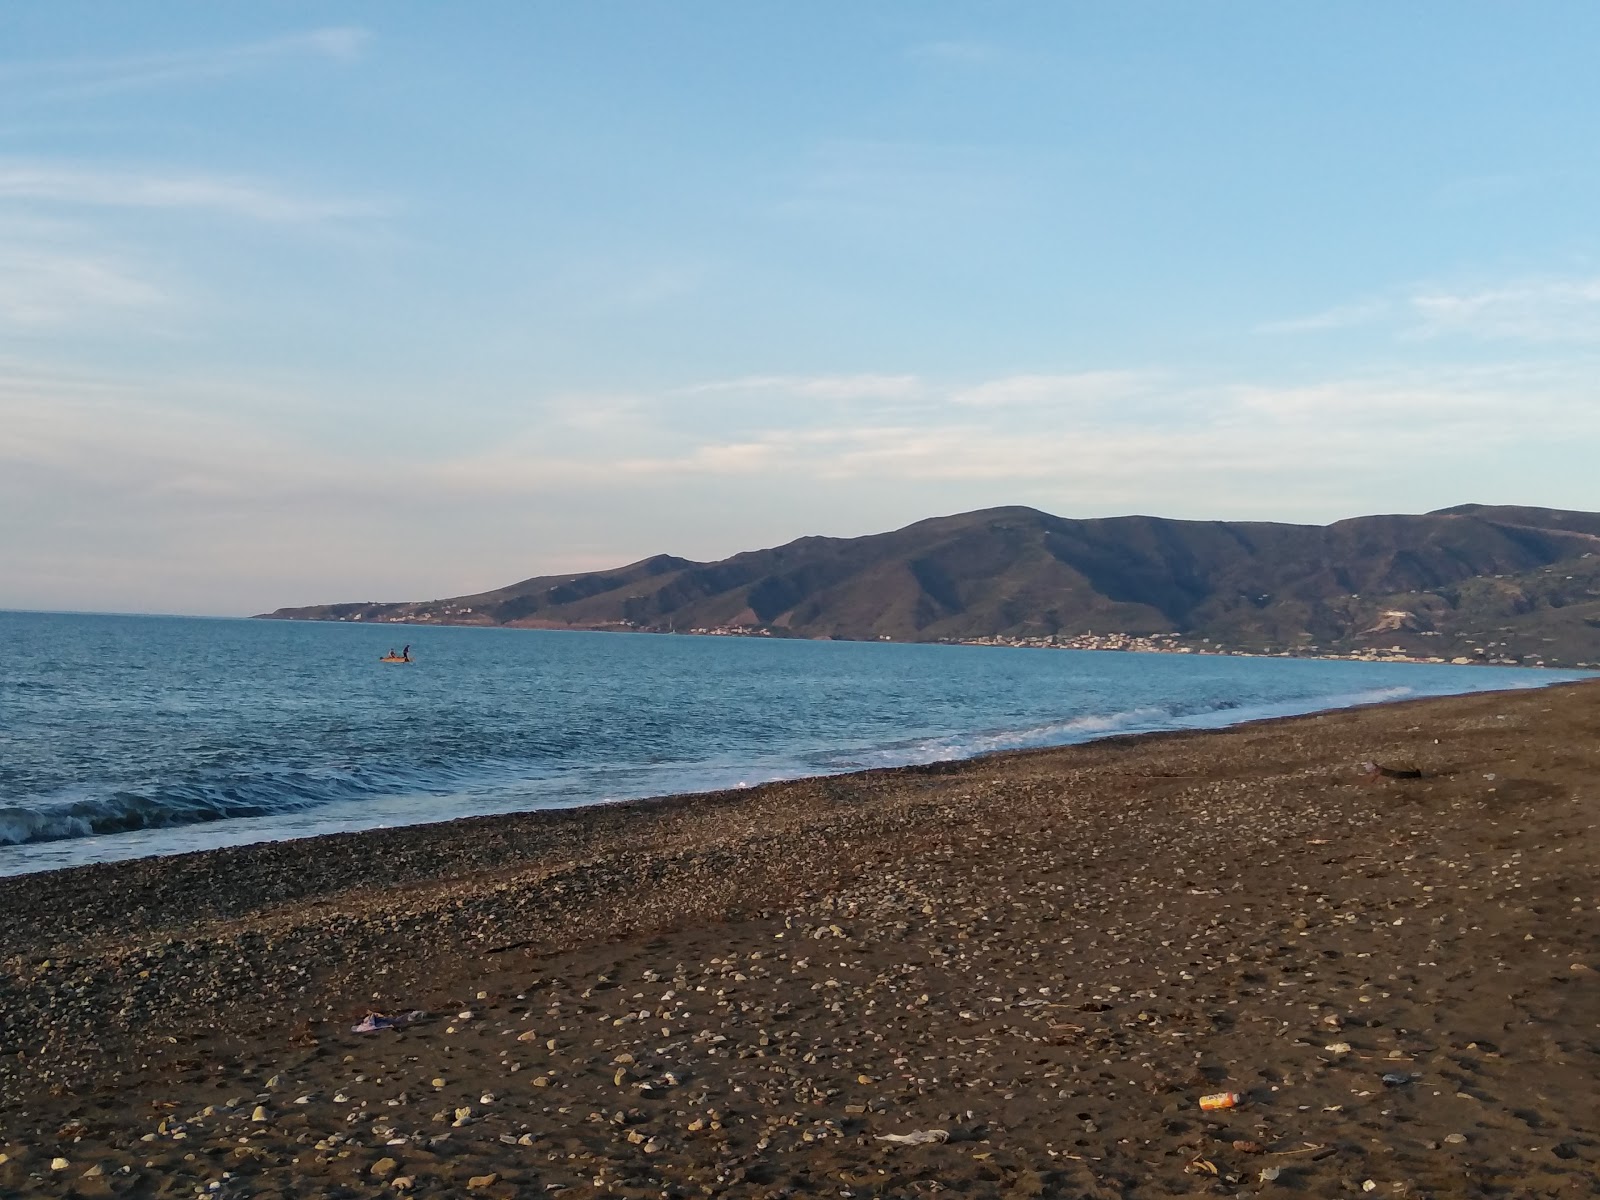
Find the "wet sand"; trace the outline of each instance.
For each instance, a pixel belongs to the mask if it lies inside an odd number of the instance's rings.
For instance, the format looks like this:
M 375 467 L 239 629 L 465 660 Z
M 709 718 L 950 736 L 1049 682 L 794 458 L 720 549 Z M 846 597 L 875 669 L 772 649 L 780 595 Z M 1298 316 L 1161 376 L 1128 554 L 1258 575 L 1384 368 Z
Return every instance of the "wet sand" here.
M 1201 733 L 1155 735 L 654 802 L 361 833 L 0 879 L 0 1196 L 886 1196 L 1145 1197 L 1206 1195 L 1575 1197 L 1600 1194 L 1600 682 L 1366 708 Z M 422 1014 L 401 1029 L 352 1032 L 367 1013 Z M 1207 1113 L 1198 1099 L 1238 1092 L 1239 1108 Z M 1370 775 L 1365 760 L 1421 776 Z

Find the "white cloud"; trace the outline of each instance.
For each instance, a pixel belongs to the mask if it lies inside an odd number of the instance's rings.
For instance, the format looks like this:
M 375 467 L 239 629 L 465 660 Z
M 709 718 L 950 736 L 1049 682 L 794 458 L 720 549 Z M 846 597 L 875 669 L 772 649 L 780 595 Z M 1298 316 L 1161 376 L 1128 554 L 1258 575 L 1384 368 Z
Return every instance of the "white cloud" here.
M 1120 403 L 1061 410 L 1031 400 L 1087 387 L 1144 386 L 1144 372 L 1068 372 L 952 384 L 918 377 L 913 393 L 898 375 L 759 376 L 771 398 L 806 387 L 860 397 L 836 407 L 753 403 L 749 429 L 707 425 L 668 394 L 566 396 L 524 408 L 521 422 L 484 430 L 476 447 L 436 449 L 421 441 L 400 453 L 295 436 L 282 414 L 316 397 L 243 392 L 235 380 L 145 381 L 0 360 L 0 511 L 36 514 L 7 528 L 7 596 L 39 603 L 236 611 L 339 598 L 450 595 L 538 573 L 617 563 L 662 549 L 708 558 L 783 539 L 773 532 L 867 532 L 921 516 L 1004 503 L 1030 503 L 1071 516 L 1140 510 L 1170 516 L 1324 520 L 1368 511 L 1428 508 L 1475 498 L 1487 478 L 1535 503 L 1568 495 L 1527 491 L 1559 431 L 1562 453 L 1600 452 L 1600 409 L 1582 365 L 1378 373 L 1283 385 L 1254 380 L 1202 385 L 1167 376 L 1136 399 L 1147 419 L 1125 420 Z
M 1600 277 L 1540 277 L 1469 288 L 1418 285 L 1390 296 L 1368 298 L 1302 317 L 1274 321 L 1258 326 L 1257 332 L 1275 334 L 1316 333 L 1368 325 L 1389 327 L 1399 337 L 1415 340 L 1462 336 L 1485 340 L 1548 343 L 1600 342 Z
M 329 27 L 247 43 L 155 54 L 0 63 L 0 88 L 47 100 L 83 98 L 229 77 L 278 62 L 309 58 L 346 62 L 357 60 L 372 37 L 367 30 L 350 27 Z
M 921 394 L 923 384 L 917 376 L 909 374 L 868 374 L 799 376 L 779 375 L 742 377 L 696 384 L 673 390 L 673 394 L 686 396 L 728 393 L 766 393 L 835 401 L 909 399 Z
M 1600 342 L 1600 277 L 1576 279 L 1549 279 L 1527 280 L 1500 286 L 1460 291 L 1432 289 L 1413 294 L 1409 304 L 1419 323 L 1418 336 L 1433 337 L 1458 334 L 1482 338 L 1545 342 Z
M 377 214 L 381 209 L 368 202 L 295 196 L 254 182 L 226 176 L 112 170 L 0 159 L 0 199 L 45 202 L 58 205 L 134 208 L 201 210 L 270 223 L 304 223 Z
M 112 312 L 158 307 L 168 301 L 161 289 L 112 258 L 79 251 L 54 249 L 39 245 L 15 244 L 0 239 L 0 331 L 8 326 L 34 330 L 77 323 L 86 317 Z
M 1256 332 L 1272 334 L 1306 333 L 1348 328 L 1375 323 L 1395 314 L 1396 306 L 1391 300 L 1375 299 L 1337 306 L 1307 316 L 1271 321 L 1258 326 Z
M 870 231 L 879 247 L 884 241 L 923 236 L 934 230 L 992 222 L 1013 213 L 1029 196 L 1017 160 L 1005 150 L 987 146 L 946 143 L 855 140 L 833 140 L 817 146 L 787 195 L 774 209 L 779 218 Z
M 1161 379 L 1160 373 L 1149 371 L 1101 370 L 1061 374 L 1024 374 L 1000 377 L 955 392 L 950 399 L 954 404 L 976 407 L 1063 406 L 1091 405 L 1115 401 L 1146 392 Z
M 937 64 L 969 67 L 978 66 L 989 66 L 1002 62 L 1006 57 L 1005 51 L 993 43 L 974 39 L 949 39 L 922 42 L 912 46 L 906 51 L 907 57 L 915 61 Z

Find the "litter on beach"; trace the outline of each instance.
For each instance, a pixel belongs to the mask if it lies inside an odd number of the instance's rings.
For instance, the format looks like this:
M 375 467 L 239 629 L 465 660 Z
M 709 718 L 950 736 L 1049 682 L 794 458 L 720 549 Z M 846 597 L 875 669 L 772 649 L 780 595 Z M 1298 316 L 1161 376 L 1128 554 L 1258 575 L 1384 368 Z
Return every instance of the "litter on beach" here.
M 913 1145 L 936 1144 L 947 1142 L 950 1135 L 948 1130 L 940 1129 L 919 1130 L 906 1134 L 890 1134 L 878 1135 L 876 1140 L 897 1145 Z
M 426 1015 L 422 1010 L 415 1010 L 409 1013 L 394 1015 L 373 1012 L 368 1014 L 357 1024 L 351 1027 L 352 1033 L 364 1034 L 393 1029 L 400 1029 L 420 1019 Z

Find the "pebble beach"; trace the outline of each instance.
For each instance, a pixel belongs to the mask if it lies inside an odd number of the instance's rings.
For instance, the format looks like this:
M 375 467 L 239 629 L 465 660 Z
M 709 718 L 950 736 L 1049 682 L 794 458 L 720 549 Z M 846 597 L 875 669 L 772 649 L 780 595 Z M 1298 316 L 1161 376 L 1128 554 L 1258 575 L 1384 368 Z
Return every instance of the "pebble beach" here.
M 1600 1195 L 1600 681 L 1349 709 L 1210 732 L 1158 734 L 695 796 L 344 834 L 0 879 L 0 1196 L 437 1197 L 1143 1197 L 1194 1196 L 1573 1197 Z

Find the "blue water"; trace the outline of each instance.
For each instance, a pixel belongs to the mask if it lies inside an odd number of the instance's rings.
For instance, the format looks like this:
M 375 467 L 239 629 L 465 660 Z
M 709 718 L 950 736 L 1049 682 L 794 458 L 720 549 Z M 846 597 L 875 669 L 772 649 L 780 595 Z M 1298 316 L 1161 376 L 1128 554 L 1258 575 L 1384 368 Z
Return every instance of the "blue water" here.
M 999 749 L 1076 742 L 1113 732 L 1219 726 L 1248 719 L 1383 700 L 1545 684 L 1584 673 L 1492 668 L 887 644 L 18 613 L 0 613 L 0 874 L 345 830 L 744 785 L 775 779 L 962 757 Z M 410 640 L 414 664 L 383 666 L 378 656 Z

